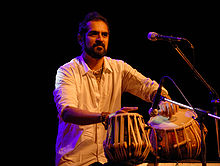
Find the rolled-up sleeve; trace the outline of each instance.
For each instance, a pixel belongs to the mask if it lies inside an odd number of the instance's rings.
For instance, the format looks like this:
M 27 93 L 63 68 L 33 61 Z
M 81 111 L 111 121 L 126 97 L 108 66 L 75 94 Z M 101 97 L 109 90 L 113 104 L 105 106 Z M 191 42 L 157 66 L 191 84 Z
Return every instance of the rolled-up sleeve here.
M 76 107 L 78 102 L 77 98 L 76 87 L 74 76 L 74 72 L 66 67 L 63 66 L 59 68 L 57 72 L 55 86 L 55 90 L 53 91 L 54 99 L 58 112 L 59 112 L 58 117 L 61 117 L 63 111 L 65 107 L 69 106 Z
M 151 79 L 144 76 L 135 69 L 134 69 L 129 65 L 126 63 L 124 63 L 123 83 L 123 91 L 128 92 L 148 102 L 152 102 L 153 97 L 159 86 L 157 82 L 156 81 L 152 81 Z M 163 88 L 163 91 L 168 94 L 167 90 Z

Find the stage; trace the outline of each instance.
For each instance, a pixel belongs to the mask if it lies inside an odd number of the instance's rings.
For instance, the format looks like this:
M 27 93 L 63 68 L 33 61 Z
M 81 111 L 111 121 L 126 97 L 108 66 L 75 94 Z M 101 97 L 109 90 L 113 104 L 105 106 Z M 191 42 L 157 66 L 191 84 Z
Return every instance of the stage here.
M 84 16 L 88 12 L 96 10 L 109 19 L 111 35 L 110 36 L 108 56 L 115 59 L 121 59 L 135 68 L 144 75 L 159 82 L 162 76 L 170 76 L 182 90 L 184 94 L 194 107 L 198 107 L 207 110 L 211 111 L 212 107 L 210 100 L 209 92 L 193 74 L 178 54 L 169 43 L 164 41 L 152 42 L 147 39 L 147 34 L 153 30 L 161 34 L 187 38 L 195 47 L 195 54 L 193 57 L 191 48 L 184 42 L 179 43 L 180 47 L 188 58 L 212 87 L 220 94 L 219 63 L 219 43 L 215 39 L 219 39 L 219 23 L 216 21 L 211 21 L 210 18 L 216 15 L 213 10 L 207 16 L 202 9 L 197 16 L 193 8 L 189 15 L 181 16 L 182 11 L 166 13 L 167 11 L 159 13 L 153 10 L 147 11 L 150 6 L 144 8 L 137 4 L 133 7 L 131 4 L 129 8 L 124 8 L 110 9 L 106 7 L 82 6 L 75 5 L 75 6 L 61 4 L 54 4 L 55 7 L 49 10 L 49 28 L 46 36 L 47 40 L 45 44 L 46 50 L 41 56 L 46 57 L 48 80 L 47 79 L 48 87 L 47 93 L 48 99 L 47 106 L 43 113 L 47 120 L 47 137 L 48 165 L 54 165 L 55 155 L 55 145 L 57 133 L 58 121 L 56 108 L 53 97 L 53 93 L 57 69 L 62 65 L 81 54 L 81 49 L 77 41 L 78 23 Z M 207 150 L 207 166 L 219 166 L 218 160 L 215 127 L 214 119 L 208 117 L 204 120 L 208 131 L 206 138 Z M 144 118 L 145 122 L 149 121 L 148 109 L 152 105 L 128 93 L 124 93 L 122 97 L 122 106 L 135 106 L 139 107 L 139 112 Z M 187 104 L 178 91 L 171 82 L 166 81 L 164 85 L 168 91 L 173 100 Z M 200 166 L 203 164 L 197 162 L 183 163 L 158 163 L 158 166 Z M 138 166 L 154 166 L 154 163 L 143 163 Z
M 202 166 L 202 163 L 160 163 L 156 164 L 152 163 L 145 163 L 137 165 L 140 166 Z M 219 166 L 220 164 L 220 163 L 207 163 L 207 166 Z

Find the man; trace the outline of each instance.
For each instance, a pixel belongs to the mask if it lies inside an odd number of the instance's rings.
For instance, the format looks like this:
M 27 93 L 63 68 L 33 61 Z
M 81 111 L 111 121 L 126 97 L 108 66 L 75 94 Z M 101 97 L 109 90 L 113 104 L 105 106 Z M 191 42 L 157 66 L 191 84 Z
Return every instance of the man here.
M 68 166 L 89 165 L 96 162 L 106 163 L 107 161 L 104 155 L 103 145 L 106 135 L 105 127 L 109 114 L 117 111 L 117 113 L 135 110 L 137 110 L 137 107 L 127 107 L 121 108 L 121 96 L 123 92 L 128 92 L 139 97 L 148 102 L 152 102 L 153 99 L 158 87 L 158 84 L 150 79 L 145 77 L 126 63 L 120 60 L 115 60 L 105 56 L 107 52 L 109 39 L 109 28 L 107 20 L 97 12 L 93 12 L 88 14 L 79 26 L 78 41 L 82 48 L 82 54 L 59 68 L 57 72 L 54 96 L 58 112 L 59 124 L 56 147 L 56 166 Z M 172 106 L 167 103 L 163 102 L 160 104 L 163 108 L 164 115 L 172 116 L 176 111 L 176 107 Z M 168 93 L 164 88 L 161 93 L 168 97 Z

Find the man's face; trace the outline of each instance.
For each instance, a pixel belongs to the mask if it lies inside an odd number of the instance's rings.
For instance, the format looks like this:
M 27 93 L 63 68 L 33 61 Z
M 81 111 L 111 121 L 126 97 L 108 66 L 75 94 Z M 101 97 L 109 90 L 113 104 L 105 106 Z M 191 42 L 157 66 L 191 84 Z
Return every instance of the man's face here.
M 94 58 L 99 59 L 106 55 L 108 47 L 109 35 L 109 30 L 107 24 L 102 21 L 90 21 L 87 23 L 88 31 L 85 35 L 84 42 L 84 49 L 88 55 L 92 56 Z

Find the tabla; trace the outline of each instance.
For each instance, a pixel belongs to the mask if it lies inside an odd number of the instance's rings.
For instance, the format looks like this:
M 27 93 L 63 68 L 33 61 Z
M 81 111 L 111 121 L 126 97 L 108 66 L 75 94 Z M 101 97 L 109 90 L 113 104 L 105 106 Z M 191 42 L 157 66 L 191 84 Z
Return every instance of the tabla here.
M 126 161 L 131 160 L 140 162 L 145 160 L 152 149 L 149 138 L 149 134 L 150 130 L 146 130 L 146 125 L 143 118 L 140 114 L 136 113 L 122 113 L 112 116 L 114 117 L 109 118 L 108 123 L 107 135 L 106 139 L 103 144 L 106 158 L 110 161 L 116 162 L 119 161 Z
M 174 160 L 193 159 L 199 156 L 199 155 L 201 151 L 201 133 L 199 125 L 195 118 L 197 118 L 197 114 L 194 112 L 190 110 L 185 109 L 181 109 L 174 115 L 173 115 L 171 119 L 166 118 L 168 117 L 161 116 L 159 115 L 151 118 L 148 122 L 149 125 L 155 130 L 156 130 L 156 138 L 155 136 L 155 132 L 151 131 L 150 134 L 150 141 L 154 150 L 154 151 L 158 150 L 158 156 L 163 159 Z

